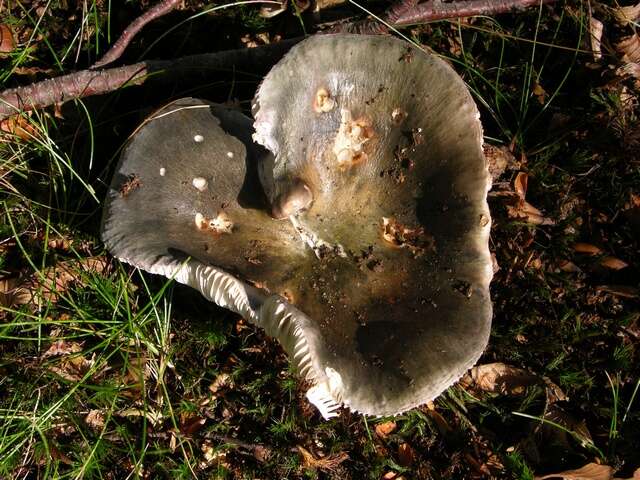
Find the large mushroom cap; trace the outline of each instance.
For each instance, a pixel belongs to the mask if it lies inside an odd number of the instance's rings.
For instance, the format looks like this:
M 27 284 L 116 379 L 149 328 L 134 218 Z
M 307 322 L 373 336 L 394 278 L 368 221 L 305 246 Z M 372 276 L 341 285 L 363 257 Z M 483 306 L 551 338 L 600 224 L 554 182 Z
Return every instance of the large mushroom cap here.
M 274 166 L 261 174 L 276 217 L 288 215 L 316 254 L 285 286 L 297 307 L 322 331 L 312 347 L 328 380 L 311 395 L 328 396 L 366 414 L 395 414 L 433 399 L 477 361 L 488 341 L 492 311 L 488 288 L 492 275 L 488 240 L 490 224 L 486 195 L 490 182 L 482 150 L 482 132 L 478 111 L 462 79 L 442 60 L 393 38 L 349 35 L 315 36 L 297 45 L 274 67 L 262 84 L 254 101 L 255 139 L 276 154 Z
M 280 340 L 295 366 L 314 384 L 307 397 L 328 417 L 342 404 L 366 414 L 396 414 L 433 399 L 476 361 L 487 342 L 492 312 L 488 289 L 492 268 L 488 251 L 489 215 L 485 197 L 489 182 L 481 147 L 482 136 L 477 110 L 462 80 L 441 60 L 391 38 L 341 35 L 314 37 L 294 48 L 266 77 L 254 102 L 256 138 L 276 155 L 275 159 L 250 141 L 250 120 L 236 112 L 195 99 L 178 100 L 157 112 L 136 131 L 124 150 L 106 202 L 102 237 L 114 255 L 145 270 L 172 277 L 201 291 L 206 298 L 242 314 Z

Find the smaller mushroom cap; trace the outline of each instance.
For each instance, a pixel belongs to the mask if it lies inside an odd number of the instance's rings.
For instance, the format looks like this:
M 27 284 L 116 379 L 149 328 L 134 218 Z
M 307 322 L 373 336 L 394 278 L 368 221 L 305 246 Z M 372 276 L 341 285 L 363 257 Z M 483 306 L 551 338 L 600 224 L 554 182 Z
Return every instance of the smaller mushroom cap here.
M 311 345 L 319 335 L 317 328 L 308 318 L 283 299 L 289 294 L 284 288 L 313 254 L 301 240 L 298 231 L 288 222 L 277 221 L 271 217 L 258 177 L 258 168 L 261 162 L 273 165 L 271 155 L 251 141 L 252 121 L 236 111 L 198 99 L 186 98 L 167 105 L 148 118 L 132 135 L 124 148 L 105 202 L 102 230 L 103 241 L 114 256 L 143 270 L 175 279 L 198 290 L 209 300 L 238 313 L 279 340 L 296 368 L 311 382 L 320 382 L 315 373 L 323 370 L 314 361 L 317 356 Z

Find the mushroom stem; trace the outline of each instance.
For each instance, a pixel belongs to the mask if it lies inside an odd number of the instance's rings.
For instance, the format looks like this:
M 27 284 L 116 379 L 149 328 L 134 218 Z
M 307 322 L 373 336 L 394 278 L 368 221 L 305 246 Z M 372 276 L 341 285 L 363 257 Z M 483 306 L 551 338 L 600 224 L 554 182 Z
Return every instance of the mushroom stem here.
M 313 195 L 306 183 L 299 179 L 293 181 L 291 186 L 277 197 L 273 204 L 271 213 L 274 219 L 284 219 L 295 215 L 301 211 L 308 209 L 313 201 Z

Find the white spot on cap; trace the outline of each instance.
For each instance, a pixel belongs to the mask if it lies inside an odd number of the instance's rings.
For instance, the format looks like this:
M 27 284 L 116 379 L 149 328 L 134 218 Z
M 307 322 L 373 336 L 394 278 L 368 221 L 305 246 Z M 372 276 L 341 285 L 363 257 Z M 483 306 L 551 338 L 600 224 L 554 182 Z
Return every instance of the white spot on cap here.
M 202 135 L 198 134 L 194 136 L 194 140 L 196 143 L 200 143 L 204 141 L 204 137 Z
M 228 151 L 227 153 L 227 157 L 229 158 L 233 158 L 234 157 L 234 153 L 232 151 Z
M 204 229 L 207 227 L 206 220 L 203 214 L 202 214 L 198 212 L 198 213 L 195 214 L 195 223 L 198 229 Z
M 165 167 L 161 167 L 159 171 L 159 173 L 161 176 L 165 176 L 166 172 L 166 168 Z
M 206 190 L 207 188 L 208 183 L 206 179 L 202 177 L 195 177 L 192 181 L 192 185 L 197 189 L 202 192 Z

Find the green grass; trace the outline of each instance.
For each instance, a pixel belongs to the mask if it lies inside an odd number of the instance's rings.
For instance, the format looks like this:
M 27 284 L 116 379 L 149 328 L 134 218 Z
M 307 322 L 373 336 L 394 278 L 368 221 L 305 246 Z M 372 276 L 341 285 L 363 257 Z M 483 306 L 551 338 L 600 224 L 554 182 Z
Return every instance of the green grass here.
M 325 423 L 305 400 L 304 391 L 277 343 L 232 314 L 212 306 L 187 289 L 110 260 L 109 268 L 86 272 L 81 266 L 87 257 L 106 255 L 98 233 L 102 202 L 120 147 L 146 113 L 172 96 L 201 95 L 223 100 L 236 97 L 246 106 L 257 81 L 249 76 L 219 79 L 167 93 L 140 89 L 66 104 L 59 119 L 49 110 L 21 117 L 26 135 L 0 134 L 0 274 L 34 279 L 37 305 L 5 305 L 0 313 L 0 478 L 379 478 L 390 470 L 411 478 L 470 478 L 493 454 L 502 467 L 491 471 L 496 478 L 532 479 L 534 475 L 578 467 L 595 459 L 622 469 L 617 476 L 631 476 L 640 446 L 638 343 L 627 332 L 638 327 L 638 300 L 595 294 L 598 284 L 637 285 L 637 273 L 601 271 L 595 258 L 576 256 L 571 247 L 577 240 L 598 244 L 638 269 L 638 239 L 622 209 L 640 183 L 640 174 L 630 133 L 638 126 L 638 110 L 622 103 L 622 84 L 588 67 L 586 4 L 579 3 L 466 22 L 438 22 L 403 33 L 448 58 L 469 85 L 481 109 L 486 138 L 495 144 L 512 145 L 530 177 L 527 200 L 558 221 L 556 226 L 535 227 L 509 218 L 499 197 L 489 199 L 494 221 L 491 245 L 500 267 L 492 287 L 495 315 L 491 343 L 481 363 L 500 361 L 527 369 L 559 385 L 568 396 L 561 406 L 587 425 L 594 444 L 582 445 L 572 429 L 545 420 L 546 389 L 536 385 L 513 397 L 452 387 L 435 402 L 437 418 L 424 407 L 393 418 L 398 428 L 384 440 L 375 433 L 375 425 L 392 419 L 366 419 L 348 412 Z M 121 17 L 109 2 L 65 7 L 56 1 L 45 4 L 45 14 L 19 2 L 8 2 L 6 22 L 20 35 L 19 47 L 0 64 L 0 85 L 8 87 L 30 81 L 20 71 L 33 68 L 38 79 L 91 65 L 141 7 L 128 3 Z M 314 28 L 307 13 L 289 12 L 268 21 L 258 16 L 255 5 L 232 6 L 209 14 L 187 1 L 186 10 L 147 27 L 126 56 L 134 60 L 154 45 L 149 54 L 171 56 L 175 43 L 184 48 L 234 48 L 243 34 L 281 33 L 285 17 L 296 35 Z M 349 459 L 331 471 L 306 467 L 297 445 L 317 455 L 347 452 Z M 47 271 L 65 264 L 75 279 L 52 297 L 47 294 Z M 547 432 L 569 434 L 570 442 L 561 449 L 551 447 L 539 434 L 543 422 Z M 401 465 L 397 447 L 406 442 L 417 452 L 412 466 Z M 76 346 L 74 354 L 44 355 L 57 340 Z M 226 29 L 230 21 L 234 30 L 212 47 L 211 28 Z M 582 272 L 564 272 L 555 267 L 564 258 L 576 263 Z M 253 446 L 269 448 L 270 457 L 257 459 Z M 213 394 L 209 388 L 223 375 L 230 379 Z M 509 182 L 515 172 L 507 172 L 501 181 Z M 75 17 L 61 29 L 61 18 Z M 160 38 L 172 25 L 182 26 Z M 533 92 L 541 84 L 547 95 Z

